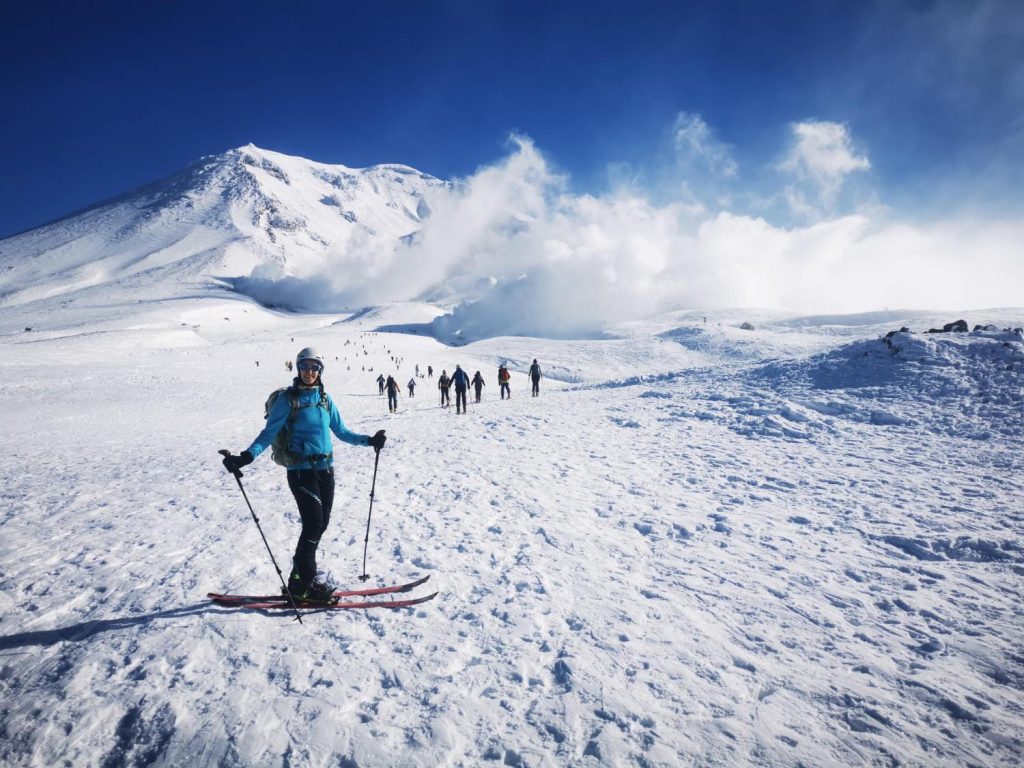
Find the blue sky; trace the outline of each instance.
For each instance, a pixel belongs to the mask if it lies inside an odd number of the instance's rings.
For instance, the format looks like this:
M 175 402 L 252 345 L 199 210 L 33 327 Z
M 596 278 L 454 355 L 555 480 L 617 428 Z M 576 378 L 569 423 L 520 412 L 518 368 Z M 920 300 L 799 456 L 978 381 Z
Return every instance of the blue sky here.
M 198 158 L 247 143 L 324 162 L 357 166 L 396 161 L 445 178 L 465 176 L 507 154 L 510 134 L 526 135 L 577 192 L 600 193 L 623 178 L 655 197 L 690 196 L 785 223 L 803 214 L 783 192 L 797 176 L 819 197 L 812 215 L 828 215 L 871 202 L 918 220 L 941 219 L 968 211 L 1004 216 L 1021 213 L 1020 172 L 1024 165 L 1024 15 L 1018 2 L 515 2 L 476 2 L 130 2 L 6 3 L 0 13 L 0 138 L 5 151 L 0 186 L 0 237 L 14 234 L 175 172 Z M 833 130 L 827 157 L 798 149 L 800 125 Z M 847 159 L 836 171 L 836 151 Z

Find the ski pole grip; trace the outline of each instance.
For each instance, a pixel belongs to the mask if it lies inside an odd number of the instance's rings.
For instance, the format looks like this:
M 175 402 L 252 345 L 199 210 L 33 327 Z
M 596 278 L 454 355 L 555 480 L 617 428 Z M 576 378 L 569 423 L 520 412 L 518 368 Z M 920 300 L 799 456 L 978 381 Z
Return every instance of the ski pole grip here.
M 236 468 L 230 472 L 238 479 L 243 476 L 241 470 Z M 225 457 L 231 456 L 230 450 L 225 449 L 221 449 L 217 452 Z

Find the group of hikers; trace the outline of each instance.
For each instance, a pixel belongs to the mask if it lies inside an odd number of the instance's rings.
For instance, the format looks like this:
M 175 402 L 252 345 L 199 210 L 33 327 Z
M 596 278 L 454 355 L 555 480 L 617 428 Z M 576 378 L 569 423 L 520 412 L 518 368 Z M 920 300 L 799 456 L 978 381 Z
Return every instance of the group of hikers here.
M 385 430 L 378 430 L 372 435 L 354 433 L 347 428 L 333 399 L 326 393 L 322 378 L 326 359 L 312 347 L 306 347 L 295 358 L 296 375 L 291 386 L 273 391 L 266 402 L 264 427 L 248 447 L 237 455 L 223 449 L 223 466 L 241 482 L 242 470 L 270 448 L 273 460 L 286 468 L 288 484 L 298 508 L 302 528 L 293 557 L 293 565 L 284 589 L 296 605 L 329 603 L 336 599 L 334 585 L 318 578 L 316 555 L 320 541 L 329 524 L 334 498 L 335 483 L 332 434 L 346 444 L 372 447 L 378 455 L 386 443 Z M 471 379 L 458 365 L 450 378 L 444 370 L 438 380 L 442 406 L 450 406 L 449 389 L 455 386 L 457 413 L 466 413 L 466 390 L 473 385 L 479 403 L 485 382 L 479 370 Z M 393 376 L 377 378 L 381 394 L 387 391 L 390 412 L 397 410 L 398 384 Z M 509 370 L 503 363 L 497 370 L 502 399 L 511 398 Z M 535 358 L 529 370 L 533 396 L 539 396 L 540 367 Z M 409 382 L 410 397 L 415 389 L 415 378 Z M 433 378 L 433 368 L 428 366 L 428 378 Z
M 449 408 L 451 404 L 451 388 L 455 390 L 457 415 L 467 413 L 467 395 L 470 385 L 474 390 L 476 403 L 481 403 L 482 391 L 486 384 L 480 370 L 476 371 L 471 379 L 458 363 L 452 375 L 448 375 L 446 370 L 442 370 L 438 380 L 441 407 Z M 401 387 L 392 375 L 379 374 L 376 380 L 380 396 L 387 394 L 389 414 L 398 411 L 398 399 Z M 511 374 L 506 364 L 499 365 L 497 376 L 501 400 L 511 399 Z M 534 359 L 528 371 L 532 386 L 532 396 L 539 396 L 540 381 L 542 374 L 538 361 Z M 409 398 L 414 398 L 417 385 L 416 377 L 419 373 L 419 365 L 416 365 L 416 376 L 412 377 L 407 384 Z M 427 378 L 433 378 L 433 366 L 427 366 Z

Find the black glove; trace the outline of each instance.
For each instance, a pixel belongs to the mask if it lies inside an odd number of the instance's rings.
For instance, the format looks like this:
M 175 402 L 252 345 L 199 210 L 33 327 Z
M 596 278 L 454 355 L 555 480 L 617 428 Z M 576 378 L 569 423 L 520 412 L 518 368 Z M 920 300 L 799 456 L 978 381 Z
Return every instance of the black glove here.
M 223 460 L 223 464 L 228 472 L 241 476 L 240 471 L 241 467 L 247 466 L 253 462 L 254 458 L 249 451 L 244 451 L 236 457 L 227 452 Z
M 385 430 L 378 430 L 373 436 L 368 439 L 368 445 L 372 446 L 378 453 L 384 446 L 386 441 Z

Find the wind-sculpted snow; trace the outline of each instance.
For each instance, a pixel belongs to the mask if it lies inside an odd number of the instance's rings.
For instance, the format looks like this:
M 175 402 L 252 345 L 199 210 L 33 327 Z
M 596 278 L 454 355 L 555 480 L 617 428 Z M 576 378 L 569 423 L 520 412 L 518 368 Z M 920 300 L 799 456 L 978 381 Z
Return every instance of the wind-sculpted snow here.
M 0 491 L 0 760 L 5 766 L 98 765 L 590 766 L 1013 765 L 1024 759 L 1021 577 L 1024 573 L 1024 427 L 1013 411 L 1024 379 L 1011 339 L 992 333 L 896 338 L 896 355 L 882 341 L 814 327 L 745 331 L 774 361 L 722 346 L 696 350 L 660 334 L 682 326 L 677 317 L 629 327 L 628 337 L 564 341 L 504 337 L 450 349 L 423 335 L 379 333 L 377 326 L 424 323 L 433 309 L 420 305 L 370 309 L 356 316 L 276 314 L 248 302 L 198 299 L 118 309 L 100 325 L 74 304 L 66 321 L 77 333 L 11 332 L 0 337 L 3 486 Z M 242 449 L 262 427 L 265 396 L 291 379 L 283 363 L 308 344 L 326 354 L 325 382 L 352 430 L 386 429 L 368 544 L 370 586 L 430 575 L 433 602 L 395 612 L 311 614 L 300 627 L 287 613 L 219 607 L 205 600 L 206 591 L 274 591 L 278 579 L 236 483 L 219 464 L 218 448 Z M 321 565 L 344 585 L 360 586 L 373 451 L 337 444 L 335 512 L 321 544 Z M 264 457 L 245 469 L 243 483 L 279 563 L 286 565 L 300 525 L 282 469 Z M 438 407 L 436 376 L 456 363 L 484 373 L 484 398 L 463 417 Z M 397 373 L 402 384 L 431 363 L 436 373 L 390 415 L 374 381 L 379 373 Z M 512 366 L 512 400 L 499 400 L 493 371 L 505 360 Z M 529 397 L 525 369 L 535 356 L 546 373 L 539 398 Z M 5 328 L 29 324 L 26 306 L 0 309 Z
M 993 394 L 1014 391 L 999 384 L 1008 382 L 990 381 L 993 377 L 1014 380 L 1024 362 L 1024 338 L 1017 331 L 978 331 L 962 336 L 958 334 L 916 334 L 908 332 L 895 332 L 880 339 L 856 342 L 829 353 L 809 366 L 811 380 L 815 387 L 826 389 L 901 384 L 919 387 L 921 395 L 938 395 L 963 396 L 980 389 L 990 388 Z
M 763 359 L 762 344 L 764 340 L 757 338 L 745 338 L 736 337 L 730 338 L 720 333 L 709 332 L 704 329 L 696 327 L 681 327 L 659 334 L 663 338 L 674 341 L 694 351 L 702 352 L 713 355 L 724 362 L 730 358 L 741 360 L 754 358 Z
M 1024 403 L 1024 393 L 1020 384 L 1024 366 L 1024 338 L 1017 329 L 965 333 L 923 334 L 894 331 L 880 338 L 857 341 L 805 360 L 774 362 L 753 370 L 752 379 L 791 393 L 802 386 L 807 390 L 813 409 L 823 393 L 846 393 L 845 404 L 838 412 L 826 399 L 822 412 L 866 419 L 875 424 L 904 424 L 919 420 L 923 428 L 986 440 L 994 433 L 1016 434 L 1020 429 Z
M 966 536 L 959 537 L 954 541 L 942 538 L 931 541 L 924 539 L 914 539 L 901 536 L 892 535 L 883 537 L 884 541 L 917 559 L 927 561 L 960 560 L 976 562 L 991 562 L 995 561 L 1024 563 L 1024 546 L 1019 542 L 1011 540 L 982 540 Z

